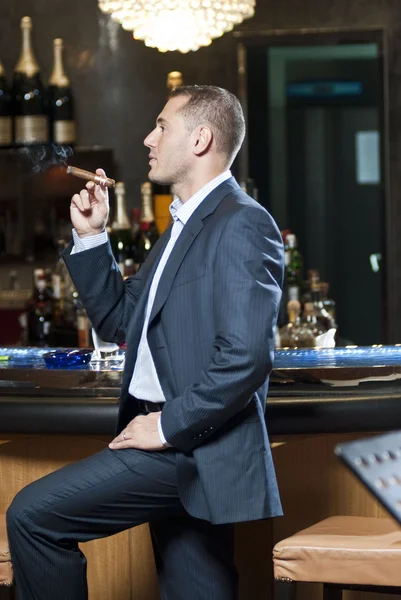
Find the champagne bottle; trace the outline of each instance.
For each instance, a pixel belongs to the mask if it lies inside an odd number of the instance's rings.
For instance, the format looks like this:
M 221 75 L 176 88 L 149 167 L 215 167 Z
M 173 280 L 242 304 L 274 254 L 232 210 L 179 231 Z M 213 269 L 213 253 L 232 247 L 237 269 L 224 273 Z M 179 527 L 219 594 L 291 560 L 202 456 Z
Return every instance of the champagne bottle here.
M 116 203 L 116 211 L 111 226 L 110 241 L 114 256 L 122 274 L 124 277 L 124 266 L 126 258 L 131 258 L 132 241 L 131 224 L 128 216 L 126 200 L 125 186 L 123 182 L 118 182 L 115 187 Z
M 74 118 L 74 101 L 70 85 L 70 81 L 64 70 L 63 57 L 63 40 L 59 38 L 53 40 L 54 58 L 53 69 L 49 81 L 49 91 L 50 115 L 52 130 L 52 138 L 54 143 L 60 145 L 72 145 L 76 143 L 76 124 Z
M 137 268 L 144 263 L 159 236 L 153 213 L 152 202 L 152 186 L 150 182 L 146 182 L 141 185 L 142 203 L 140 229 L 134 242 L 136 253 L 134 260 Z
M 2 64 L 0 61 L 0 147 L 9 147 L 12 143 L 12 97 L 6 78 L 4 69 Z
M 41 80 L 40 69 L 32 50 L 31 37 L 32 24 L 30 17 L 23 17 L 21 21 L 22 41 L 21 54 L 14 71 L 13 93 L 14 99 L 15 123 L 15 144 L 22 145 L 44 144 L 49 142 L 49 124 L 45 92 Z

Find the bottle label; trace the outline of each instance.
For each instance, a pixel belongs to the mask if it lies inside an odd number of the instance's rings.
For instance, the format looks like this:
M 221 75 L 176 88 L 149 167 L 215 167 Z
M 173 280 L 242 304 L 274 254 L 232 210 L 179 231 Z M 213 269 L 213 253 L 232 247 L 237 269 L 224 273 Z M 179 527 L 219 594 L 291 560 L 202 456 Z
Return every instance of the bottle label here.
M 17 116 L 15 120 L 15 142 L 18 144 L 48 143 L 49 139 L 48 126 L 48 118 L 44 115 L 36 115 L 32 116 Z
M 76 123 L 71 120 L 59 120 L 54 122 L 54 128 L 53 133 L 54 139 L 54 143 L 62 145 L 65 144 L 72 144 L 76 142 Z
M 12 141 L 12 121 L 11 117 L 5 116 L 0 117 L 0 145 L 5 146 L 11 145 Z
M 298 302 L 299 298 L 299 287 L 297 286 L 289 286 L 288 289 L 288 297 L 290 301 L 297 300 Z
M 61 278 L 59 274 L 53 273 L 52 276 L 52 280 L 53 296 L 56 300 L 61 298 Z

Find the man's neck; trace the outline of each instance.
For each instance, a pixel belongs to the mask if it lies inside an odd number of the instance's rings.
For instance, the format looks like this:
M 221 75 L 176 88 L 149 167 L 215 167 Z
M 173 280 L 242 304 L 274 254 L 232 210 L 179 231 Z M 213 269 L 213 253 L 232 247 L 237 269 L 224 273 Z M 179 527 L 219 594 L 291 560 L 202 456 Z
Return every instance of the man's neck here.
M 174 194 L 180 198 L 181 202 L 185 203 L 199 191 L 208 183 L 224 172 L 229 167 L 210 171 L 206 174 L 201 174 L 197 176 L 193 177 L 193 179 L 182 182 L 172 186 Z

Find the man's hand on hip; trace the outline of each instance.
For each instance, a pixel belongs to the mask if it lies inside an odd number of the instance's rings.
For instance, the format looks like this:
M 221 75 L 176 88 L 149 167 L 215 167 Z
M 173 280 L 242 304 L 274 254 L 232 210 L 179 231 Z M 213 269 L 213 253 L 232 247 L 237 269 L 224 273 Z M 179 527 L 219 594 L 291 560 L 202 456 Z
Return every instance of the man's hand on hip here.
M 153 451 L 165 450 L 166 448 L 161 441 L 158 429 L 158 420 L 161 414 L 161 411 L 150 413 L 146 415 L 140 415 L 133 419 L 121 433 L 109 444 L 109 448 L 116 450 L 130 448 L 134 448 L 142 450 Z

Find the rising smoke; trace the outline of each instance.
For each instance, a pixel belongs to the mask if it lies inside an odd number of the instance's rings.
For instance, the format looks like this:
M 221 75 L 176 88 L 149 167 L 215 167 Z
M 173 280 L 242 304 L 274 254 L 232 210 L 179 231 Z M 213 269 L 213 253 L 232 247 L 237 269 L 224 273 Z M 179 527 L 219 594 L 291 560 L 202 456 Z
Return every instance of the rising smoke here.
M 73 155 L 73 151 L 71 147 L 67 146 L 61 146 L 52 144 L 45 146 L 36 146 L 20 148 L 18 151 L 23 158 L 29 163 L 30 167 L 35 174 L 42 172 L 55 165 L 61 166 L 63 165 L 67 166 L 67 158 Z

